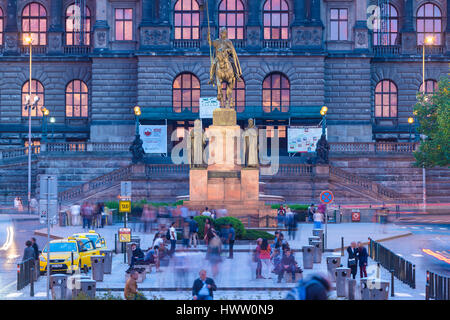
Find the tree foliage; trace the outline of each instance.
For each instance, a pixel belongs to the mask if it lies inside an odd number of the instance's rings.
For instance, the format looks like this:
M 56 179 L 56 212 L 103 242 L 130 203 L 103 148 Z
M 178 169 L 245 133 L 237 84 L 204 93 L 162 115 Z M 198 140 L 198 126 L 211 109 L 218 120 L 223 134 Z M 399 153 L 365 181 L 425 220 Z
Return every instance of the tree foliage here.
M 433 94 L 429 94 L 425 95 L 420 92 L 417 97 L 419 99 L 414 108 L 414 113 L 418 122 L 418 132 L 427 137 L 420 145 L 419 150 L 415 152 L 416 166 L 420 166 L 430 167 L 439 166 L 444 167 L 450 165 L 450 82 L 448 76 L 440 80 L 438 84 L 438 90 Z

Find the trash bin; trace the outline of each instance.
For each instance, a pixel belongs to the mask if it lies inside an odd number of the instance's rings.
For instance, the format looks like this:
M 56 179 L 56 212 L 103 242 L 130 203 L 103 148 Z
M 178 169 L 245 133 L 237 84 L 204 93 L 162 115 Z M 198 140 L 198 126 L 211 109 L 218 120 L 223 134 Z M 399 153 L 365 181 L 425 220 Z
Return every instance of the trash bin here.
M 327 268 L 329 276 L 331 281 L 335 282 L 336 281 L 336 277 L 335 272 L 336 268 L 340 266 L 341 262 L 341 257 L 326 257 Z
M 361 300 L 388 300 L 389 294 L 389 281 L 387 281 L 375 278 L 361 278 Z
M 361 295 L 361 300 L 371 300 L 371 293 L 368 285 L 368 281 L 370 281 L 373 279 L 366 278 L 362 278 L 360 279 Z
M 73 275 L 68 278 L 67 285 L 67 299 L 72 299 L 77 297 L 81 289 L 81 285 L 80 282 L 82 279 L 91 280 L 89 276 L 77 275 Z
M 313 263 L 321 263 L 322 253 L 321 241 L 314 240 L 311 244 L 314 248 L 313 259 Z
M 96 294 L 96 282 L 95 280 L 87 279 L 81 279 L 80 282 L 80 292 L 84 293 L 86 296 L 92 298 L 90 299 L 94 299 Z
M 71 222 L 72 226 L 77 226 L 81 225 L 81 218 L 79 209 L 78 211 L 76 211 L 75 210 L 71 212 Z
M 55 274 L 50 276 L 50 284 L 52 296 L 53 301 L 54 300 L 65 300 L 66 298 L 67 282 L 67 275 L 61 274 Z
M 100 254 L 104 256 L 104 263 L 103 268 L 104 274 L 111 274 L 112 272 L 112 250 L 100 250 Z
M 312 241 L 321 241 L 321 238 L 317 236 L 311 236 L 313 237 L 309 237 L 308 240 L 308 244 L 311 245 L 312 245 Z
M 65 211 L 60 211 L 59 214 L 59 226 L 64 227 L 66 226 L 66 223 L 67 215 Z
M 96 281 L 103 281 L 104 274 L 104 270 L 103 268 L 105 259 L 103 255 L 94 255 L 90 257 L 91 259 L 92 279 Z
M 335 273 L 336 279 L 336 291 L 337 297 L 346 297 L 347 295 L 347 279 L 350 278 L 350 268 L 340 267 L 336 269 Z
M 322 242 L 323 238 L 323 234 L 324 230 L 322 229 L 313 229 L 313 236 L 318 237 L 319 237 L 319 238 Z
M 347 296 L 348 300 L 356 300 L 356 279 L 348 278 L 346 279 L 347 283 Z
M 306 269 L 311 269 L 313 268 L 314 252 L 314 247 L 310 245 L 306 246 L 303 246 L 302 248 L 303 262 L 303 268 Z

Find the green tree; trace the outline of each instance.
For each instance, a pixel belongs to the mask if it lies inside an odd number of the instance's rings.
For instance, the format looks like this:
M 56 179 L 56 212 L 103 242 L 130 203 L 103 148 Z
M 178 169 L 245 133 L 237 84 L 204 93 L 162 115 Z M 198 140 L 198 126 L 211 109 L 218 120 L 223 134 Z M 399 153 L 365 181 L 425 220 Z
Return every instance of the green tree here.
M 449 166 L 450 162 L 450 82 L 448 76 L 440 80 L 438 84 L 438 90 L 433 94 L 425 95 L 421 93 L 417 94 L 418 101 L 414 108 L 414 113 L 418 122 L 418 132 L 426 136 L 425 141 L 420 144 L 419 150 L 414 153 L 416 161 L 415 165 L 420 167 Z

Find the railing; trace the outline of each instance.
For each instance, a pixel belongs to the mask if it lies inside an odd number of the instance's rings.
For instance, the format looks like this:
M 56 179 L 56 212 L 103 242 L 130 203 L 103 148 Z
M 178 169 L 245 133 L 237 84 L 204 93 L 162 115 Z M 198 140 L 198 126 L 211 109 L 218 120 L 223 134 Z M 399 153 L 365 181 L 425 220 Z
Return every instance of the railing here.
M 246 40 L 244 39 L 233 39 L 232 42 L 233 44 L 236 49 L 245 48 L 246 46 Z
M 47 52 L 47 46 L 32 46 L 32 53 L 35 54 L 46 54 Z M 29 54 L 29 46 L 27 45 L 21 45 L 20 48 L 20 53 L 23 54 Z
M 30 258 L 26 260 L 17 264 L 17 290 L 21 290 L 22 289 L 33 281 L 33 275 L 34 269 L 36 265 L 34 259 Z
M 263 40 L 263 48 L 282 49 L 289 49 L 290 47 L 290 40 Z
M 410 143 L 408 142 L 404 143 L 390 142 L 377 142 L 373 143 L 369 142 L 350 142 L 348 143 L 344 142 L 330 142 L 330 152 L 343 153 L 412 153 L 418 149 L 419 143 L 414 142 Z
M 291 176 L 307 174 L 311 174 L 313 171 L 314 165 L 306 164 L 280 164 L 279 166 L 277 175 L 284 176 Z
M 87 143 L 87 151 L 129 151 L 130 146 L 131 144 L 129 143 L 113 142 L 110 142 L 106 143 Z
M 58 194 L 58 200 L 61 202 L 73 200 L 85 196 L 90 195 L 94 191 L 99 192 L 113 186 L 118 184 L 125 179 L 129 177 L 132 171 L 132 165 L 131 165 L 121 168 L 97 178 L 81 185 L 69 189 L 62 192 Z
M 152 175 L 171 174 L 188 174 L 189 172 L 189 165 L 185 165 L 165 164 L 146 164 L 145 169 L 145 173 L 147 177 L 151 177 Z
M 105 143 L 98 143 L 76 142 L 65 142 L 61 143 L 48 143 L 45 149 L 49 152 L 78 152 L 95 151 L 93 152 L 100 151 L 129 151 L 130 143 L 111 142 Z
M 444 46 L 425 46 L 425 54 L 429 54 L 433 55 L 438 54 L 440 55 L 444 54 Z M 417 53 L 421 55 L 423 54 L 423 49 L 422 45 L 418 46 L 417 47 Z
M 379 263 L 386 269 L 390 272 L 398 279 L 409 286 L 414 289 L 416 288 L 415 277 L 415 265 L 399 256 L 394 253 L 377 242 L 369 238 L 368 253 L 371 258 L 375 261 Z
M 181 49 L 188 48 L 200 48 L 200 40 L 174 40 L 173 43 L 174 48 L 183 48 Z
M 28 155 L 28 147 L 23 147 L 21 148 L 9 149 L 1 150 L 0 153 L 0 159 L 9 159 L 26 156 Z M 32 155 L 40 153 L 40 146 L 38 145 L 34 145 L 32 146 L 31 147 L 32 151 Z
M 447 277 L 436 274 L 433 272 L 427 271 L 426 276 L 426 286 L 425 299 L 428 300 L 432 299 L 437 300 L 450 300 L 450 277 Z
M 64 49 L 64 54 L 75 55 L 83 55 L 91 53 L 91 47 L 89 46 L 64 46 L 63 51 Z
M 48 143 L 46 144 L 46 148 L 47 152 L 82 152 L 86 151 L 86 143 L 84 142 L 72 142 L 64 143 L 66 142 L 62 143 Z
M 373 49 L 373 53 L 376 55 L 397 55 L 401 53 L 401 46 L 374 46 Z

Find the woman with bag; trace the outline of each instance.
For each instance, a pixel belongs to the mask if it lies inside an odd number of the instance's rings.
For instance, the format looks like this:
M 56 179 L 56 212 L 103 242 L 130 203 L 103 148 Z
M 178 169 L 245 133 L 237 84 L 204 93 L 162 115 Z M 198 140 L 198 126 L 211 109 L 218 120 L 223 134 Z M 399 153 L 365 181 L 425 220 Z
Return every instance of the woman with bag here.
M 261 261 L 262 268 L 261 272 L 262 278 L 266 279 L 271 278 L 270 273 L 272 268 L 270 259 L 271 255 L 271 248 L 269 244 L 268 243 L 267 239 L 263 239 L 261 243 L 260 250 L 261 248 L 259 257 Z
M 350 247 L 347 248 L 348 258 L 348 268 L 352 269 L 351 270 L 352 278 L 354 279 L 356 278 L 357 270 L 357 262 L 358 250 L 356 246 L 356 242 L 352 241 Z

